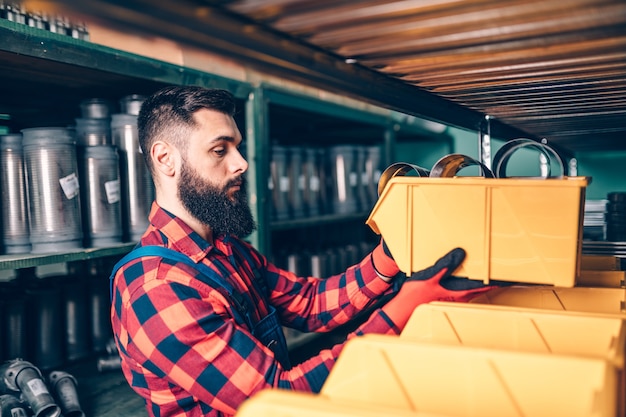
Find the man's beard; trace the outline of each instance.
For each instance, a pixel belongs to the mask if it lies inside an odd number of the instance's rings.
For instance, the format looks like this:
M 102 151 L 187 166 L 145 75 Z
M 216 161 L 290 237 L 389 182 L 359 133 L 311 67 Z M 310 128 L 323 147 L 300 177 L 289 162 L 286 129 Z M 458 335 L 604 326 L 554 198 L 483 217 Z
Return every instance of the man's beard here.
M 199 174 L 185 164 L 183 165 L 178 186 L 178 195 L 185 208 L 198 220 L 210 227 L 215 235 L 224 234 L 230 234 L 242 238 L 247 236 L 257 228 L 247 201 L 246 184 L 245 179 L 242 175 L 240 189 L 234 194 L 233 199 L 229 198 L 227 191 L 239 179 L 228 182 L 222 189 L 201 178 Z

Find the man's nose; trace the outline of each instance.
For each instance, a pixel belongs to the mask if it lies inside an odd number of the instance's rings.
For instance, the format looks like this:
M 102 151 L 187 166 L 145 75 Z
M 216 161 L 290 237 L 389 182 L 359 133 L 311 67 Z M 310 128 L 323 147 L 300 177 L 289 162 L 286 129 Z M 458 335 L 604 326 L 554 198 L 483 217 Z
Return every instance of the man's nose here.
M 237 150 L 231 163 L 231 168 L 233 172 L 238 173 L 243 173 L 247 171 L 249 165 L 247 161 L 243 156 L 239 150 Z

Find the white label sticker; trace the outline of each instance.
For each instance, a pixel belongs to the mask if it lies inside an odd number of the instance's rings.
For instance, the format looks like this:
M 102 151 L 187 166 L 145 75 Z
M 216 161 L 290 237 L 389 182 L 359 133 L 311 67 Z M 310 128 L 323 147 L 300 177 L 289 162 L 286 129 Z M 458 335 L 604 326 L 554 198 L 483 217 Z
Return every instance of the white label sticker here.
M 110 205 L 116 203 L 120 201 L 120 183 L 119 179 L 117 179 L 112 181 L 108 181 L 104 183 L 105 190 L 107 201 Z
M 73 173 L 63 178 L 59 178 L 59 182 L 65 195 L 67 199 L 72 199 L 76 197 L 79 193 L 79 183 L 78 178 L 75 173 Z
M 43 394 L 47 394 L 49 393 L 45 385 L 41 379 L 40 378 L 36 378 L 28 381 L 27 384 L 33 395 L 34 396 L 38 396 Z

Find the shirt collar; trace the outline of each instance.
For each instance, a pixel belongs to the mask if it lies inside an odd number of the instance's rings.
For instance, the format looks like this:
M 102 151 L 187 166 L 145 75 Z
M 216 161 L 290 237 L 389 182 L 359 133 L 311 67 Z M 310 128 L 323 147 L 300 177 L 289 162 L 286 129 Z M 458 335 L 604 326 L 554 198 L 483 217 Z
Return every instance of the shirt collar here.
M 214 244 L 209 243 L 189 227 L 186 223 L 176 216 L 153 202 L 149 218 L 150 223 L 164 235 L 167 239 L 167 247 L 174 249 L 188 256 L 196 262 L 200 262 L 204 258 L 212 251 L 218 251 L 228 255 L 233 251 L 228 243 L 229 238 L 222 236 L 218 236 L 214 237 Z

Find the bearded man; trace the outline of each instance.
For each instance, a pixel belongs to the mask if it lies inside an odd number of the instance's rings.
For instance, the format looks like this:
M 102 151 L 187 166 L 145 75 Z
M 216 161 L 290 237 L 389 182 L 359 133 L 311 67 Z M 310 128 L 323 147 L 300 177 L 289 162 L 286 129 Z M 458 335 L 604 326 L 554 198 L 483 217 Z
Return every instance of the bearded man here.
M 398 267 L 382 242 L 362 260 L 342 273 L 331 277 L 299 277 L 270 263 L 267 258 L 244 240 L 256 227 L 247 202 L 245 175 L 248 164 L 240 152 L 242 137 L 234 119 L 236 101 L 228 91 L 191 86 L 171 86 L 158 91 L 143 103 L 138 119 L 139 143 L 155 184 L 156 198 L 149 215 L 150 225 L 134 250 L 116 265 L 113 272 L 111 317 L 115 340 L 122 360 L 122 370 L 129 384 L 144 400 L 149 416 L 232 416 L 245 399 L 263 389 L 274 387 L 318 393 L 342 350 L 345 341 L 322 351 L 302 363 L 291 365 L 282 325 L 304 332 L 325 332 L 344 324 L 366 311 L 372 313 L 347 339 L 367 333 L 399 334 L 415 307 L 421 303 L 439 299 L 463 301 L 487 288 L 458 291 L 445 290 L 438 282 L 452 273 L 465 257 L 462 249 L 453 250 L 414 280 L 400 280 Z M 375 305 L 381 298 L 392 299 L 381 307 Z

